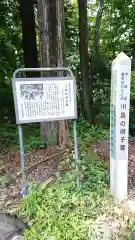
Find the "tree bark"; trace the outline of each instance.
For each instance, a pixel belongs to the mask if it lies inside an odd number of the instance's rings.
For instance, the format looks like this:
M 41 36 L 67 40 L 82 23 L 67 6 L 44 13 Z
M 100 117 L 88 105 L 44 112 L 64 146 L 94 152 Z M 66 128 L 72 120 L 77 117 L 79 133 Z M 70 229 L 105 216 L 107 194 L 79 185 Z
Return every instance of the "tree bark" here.
M 88 43 L 88 29 L 87 10 L 87 0 L 78 0 L 79 16 L 79 39 L 80 39 L 79 43 L 80 59 L 81 73 L 83 84 L 84 102 L 85 117 L 90 121 L 91 121 L 92 117 L 92 84 L 90 84 L 89 73 L 89 62 Z
M 39 0 L 37 1 L 38 13 L 38 18 L 39 36 L 39 40 L 40 58 L 40 63 L 41 67 L 48 67 L 50 63 L 49 54 L 49 31 L 48 24 L 49 0 Z
M 94 77 L 93 77 L 97 72 L 97 68 L 98 70 L 97 66 L 100 66 L 100 57 L 99 48 L 100 32 L 100 27 L 102 15 L 103 7 L 102 9 L 103 4 L 103 0 L 98 0 L 98 7 L 97 11 L 95 27 L 94 34 L 93 47 L 91 52 L 90 63 L 90 72 L 89 70 L 91 88 L 92 90 L 93 88 Z
M 64 38 L 65 34 L 64 23 L 64 0 L 56 0 L 57 4 L 56 3 L 57 7 L 57 42 L 58 60 L 58 67 L 62 67 L 64 65 L 65 53 Z M 69 130 L 69 120 L 64 120 L 66 121 L 59 121 L 58 125 L 57 134 L 57 140 L 59 145 L 64 147 L 68 147 L 70 145 Z
M 56 0 L 49 0 L 49 9 L 48 20 L 49 34 L 50 38 L 49 39 L 49 49 L 50 65 L 52 67 L 57 67 L 57 61 L 58 57 L 57 48 L 57 26 L 56 28 L 57 24 L 57 15 L 56 13 L 57 9 L 56 4 Z
M 36 39 L 35 22 L 35 18 L 33 4 L 31 1 L 25 0 L 19 0 L 20 9 L 20 13 L 22 26 L 22 42 L 24 54 L 24 63 L 26 68 L 37 68 L 38 66 L 38 59 L 37 48 Z M 26 74 L 28 75 L 26 76 L 37 76 L 40 74 L 31 72 Z
M 64 43 L 63 38 L 63 17 L 64 1 L 62 0 L 39 0 L 37 1 L 38 5 L 38 12 L 39 26 L 40 44 L 41 66 L 44 67 L 50 67 L 63 66 L 63 47 Z M 41 126 L 41 138 L 42 140 L 47 139 L 52 139 L 52 135 L 54 138 L 52 142 L 51 140 L 51 145 L 54 144 L 58 144 L 62 146 L 65 146 L 69 144 L 68 127 L 68 125 L 66 121 L 61 121 L 59 122 L 54 122 L 42 123 Z
M 56 36 L 55 34 L 55 30 L 53 28 L 53 21 L 55 18 L 56 11 L 55 6 L 52 2 L 54 0 L 39 0 L 37 1 L 38 13 L 38 20 L 39 32 L 39 36 L 40 42 L 39 40 L 40 50 L 40 63 L 41 67 L 47 67 L 56 66 L 56 61 L 55 46 L 56 46 L 54 40 Z M 56 143 L 56 122 L 44 122 L 40 124 L 40 131 L 41 141 L 43 142 L 47 141 L 48 145 L 52 145 Z M 42 73 L 42 76 L 48 76 L 48 73 Z M 51 8 L 54 15 L 51 19 Z

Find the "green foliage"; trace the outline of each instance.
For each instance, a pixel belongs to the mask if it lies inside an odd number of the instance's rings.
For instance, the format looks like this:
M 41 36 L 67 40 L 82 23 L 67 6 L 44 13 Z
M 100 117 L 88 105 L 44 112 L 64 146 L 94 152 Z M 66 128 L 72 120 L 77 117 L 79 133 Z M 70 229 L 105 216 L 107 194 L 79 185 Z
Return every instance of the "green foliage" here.
M 65 3 L 65 25 L 66 33 L 65 38 L 66 48 L 66 52 L 68 63 L 68 64 L 72 65 L 72 66 L 78 62 L 79 53 L 78 44 L 79 31 L 78 28 L 78 12 L 77 5 L 72 3 L 70 0 L 66 0 Z M 75 71 L 75 68 L 74 69 Z
M 99 52 L 93 59 L 92 52 L 95 28 L 97 7 L 97 4 L 88 5 L 88 35 L 90 59 L 89 58 L 92 73 L 93 85 L 93 116 L 98 122 L 102 122 L 104 125 L 108 125 L 109 121 L 109 107 L 104 104 L 108 104 L 110 99 L 110 92 L 106 93 L 104 84 L 108 84 L 108 89 L 110 90 L 110 72 L 111 62 L 120 51 L 124 51 L 128 55 L 133 57 L 133 71 L 135 67 L 134 61 L 135 63 L 135 33 L 134 35 L 135 23 L 134 18 L 135 12 L 134 1 L 130 0 L 109 1 L 105 0 L 103 4 L 103 12 L 101 21 L 99 45 Z M 15 69 L 23 66 L 23 59 L 22 46 L 21 42 L 22 38 L 18 2 L 17 0 L 2 0 L 0 3 L 0 56 L 0 108 L 2 112 L 2 115 L 14 115 L 14 108 L 11 85 L 11 77 L 14 70 Z M 78 112 L 79 116 L 83 116 L 83 90 L 82 81 L 80 73 L 79 44 L 78 15 L 78 10 L 77 1 L 66 0 L 65 3 L 65 40 L 65 52 L 67 64 L 74 72 L 77 82 L 77 92 Z M 132 104 L 133 96 L 131 96 L 131 120 L 134 120 L 134 103 Z
M 4 140 L 7 141 L 5 140 L 9 141 L 8 140 L 16 141 L 17 135 L 17 129 L 15 125 L 9 124 L 2 124 L 4 125 L 0 125 L 0 138 L 6 139 Z
M 66 239 L 70 240 L 91 239 L 93 223 L 101 213 L 101 216 L 106 210 L 104 204 L 106 198 L 109 198 L 108 190 L 108 172 L 100 162 L 90 153 L 86 153 L 86 142 L 95 139 L 100 139 L 106 136 L 107 132 L 100 127 L 94 126 L 91 125 L 81 118 L 77 123 L 77 130 L 79 137 L 83 142 L 79 144 L 79 168 L 81 184 L 79 188 L 77 188 L 75 179 L 76 173 L 74 158 L 74 152 L 70 152 L 64 156 L 63 160 L 60 165 L 60 169 L 64 167 L 67 162 L 72 166 L 72 171 L 68 172 L 64 175 L 58 178 L 56 182 L 49 180 L 38 185 L 35 184 L 30 186 L 28 190 L 28 194 L 22 201 L 20 208 L 21 215 L 27 218 L 30 226 L 30 228 L 25 231 L 23 239 L 33 239 L 37 240 L 48 239 L 55 239 L 57 240 Z M 34 147 L 40 143 L 39 139 L 35 136 L 30 139 L 28 147 Z M 73 133 L 71 127 L 71 136 Z
M 108 137 L 109 134 L 108 129 L 104 129 L 101 125 L 93 125 L 89 123 L 85 120 L 82 118 L 81 118 L 77 120 L 77 132 L 79 145 L 84 147 L 88 145 L 89 147 L 90 142 L 97 140 L 103 139 Z M 73 130 L 71 127 L 71 134 L 73 137 Z
M 133 71 L 131 77 L 131 89 L 130 104 L 130 127 L 131 127 L 135 128 L 135 71 Z
M 76 187 L 75 180 L 75 175 L 74 171 L 69 173 L 58 179 L 58 181 L 54 183 L 43 183 L 37 186 L 33 186 L 29 191 L 29 195 L 24 198 L 21 206 L 21 210 L 23 215 L 27 216 L 30 224 L 30 229 L 26 230 L 24 234 L 24 239 L 30 239 L 41 240 L 46 238 L 59 240 L 64 239 L 72 240 L 89 239 L 91 234 L 91 226 L 98 215 L 102 214 L 106 210 L 100 207 L 108 195 L 107 190 L 107 172 L 101 164 L 101 163 L 91 159 L 86 153 L 87 152 L 81 150 L 80 159 L 83 171 L 82 172 L 82 184 L 79 189 Z M 73 158 L 72 154 L 69 158 Z
M 0 87 L 0 118 L 3 119 L 6 117 L 10 118 L 14 116 L 14 106 L 13 95 L 12 91 L 11 86 L 9 87 L 5 86 L 7 87 L 1 89 Z
M 134 232 L 135 232 L 135 220 L 134 219 L 130 219 L 129 222 L 128 226 L 131 231 Z
M 0 57 L 1 55 L 0 62 L 0 87 L 4 87 L 11 82 L 11 77 L 14 70 L 21 64 L 22 58 L 22 53 L 21 46 L 20 41 L 21 43 L 20 32 L 20 24 L 18 14 L 18 3 L 17 1 L 7 0 L 2 0 L 0 3 Z
M 102 126 L 99 126 L 95 125 L 95 126 L 89 123 L 85 120 L 81 118 L 79 120 L 78 118 L 77 125 L 77 131 L 78 135 L 82 137 L 82 139 L 83 137 L 85 142 L 85 137 L 87 134 L 90 135 L 93 140 L 97 140 L 96 139 L 98 140 L 106 138 L 108 132 L 107 130 L 102 128 Z
M 108 130 L 99 125 L 95 125 L 89 124 L 85 119 L 81 118 L 77 120 L 77 133 L 78 137 L 79 145 L 84 147 L 85 146 L 90 144 L 90 142 L 108 137 Z M 32 149 L 38 149 L 38 148 L 42 149 L 46 148 L 49 143 L 46 139 L 45 139 L 43 143 L 41 142 L 39 134 L 39 124 L 31 124 L 27 125 L 23 125 L 22 127 L 23 131 L 23 135 L 24 145 L 25 151 L 28 151 Z M 19 149 L 19 145 L 18 130 L 16 125 L 14 124 L 1 124 L 0 127 L 0 138 L 4 140 L 5 144 L 6 145 L 7 145 L 9 140 L 9 145 L 16 149 Z M 70 134 L 72 139 L 73 139 L 73 125 L 71 124 Z
M 20 31 L 21 33 L 20 22 L 18 12 L 18 1 L 7 0 L 4 0 L 0 1 L 0 118 L 3 119 L 3 118 L 8 116 L 10 118 L 14 116 L 14 106 L 12 90 L 11 83 L 11 79 L 14 70 L 22 65 L 22 53 L 21 44 Z
M 135 71 L 133 71 L 131 77 L 131 100 L 134 99 L 135 99 Z
M 22 127 L 23 131 L 23 138 L 25 151 L 28 151 L 34 148 L 43 148 L 47 145 L 41 143 L 39 135 L 39 124 L 35 125 L 34 124 L 30 125 L 31 124 L 27 125 L 23 125 Z M 4 143 L 7 148 L 7 144 L 8 145 L 14 149 L 17 150 L 19 149 L 19 139 L 17 125 L 13 124 L 3 124 L 1 125 L 0 126 L 0 139 L 4 140 L 3 141 L 3 145 Z
M 43 149 L 47 147 L 47 144 L 46 143 L 42 143 L 40 139 L 40 136 L 32 136 L 28 141 L 26 147 L 25 146 L 26 151 L 28 151 L 32 149 Z

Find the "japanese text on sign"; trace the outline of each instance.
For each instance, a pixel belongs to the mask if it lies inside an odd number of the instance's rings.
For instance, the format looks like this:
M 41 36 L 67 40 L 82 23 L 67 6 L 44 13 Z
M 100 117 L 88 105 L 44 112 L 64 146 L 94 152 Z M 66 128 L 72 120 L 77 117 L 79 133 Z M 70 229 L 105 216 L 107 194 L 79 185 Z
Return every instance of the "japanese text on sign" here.
M 47 81 L 43 80 L 32 81 L 28 80 L 26 81 L 19 81 L 19 80 L 15 82 L 15 86 L 17 106 L 18 116 L 18 121 L 23 123 L 28 121 L 28 122 L 48 120 L 68 119 L 68 118 L 71 119 L 76 118 L 76 113 L 75 94 L 74 83 L 73 79 L 65 80 L 64 78 L 62 82 L 62 80 L 51 80 Z

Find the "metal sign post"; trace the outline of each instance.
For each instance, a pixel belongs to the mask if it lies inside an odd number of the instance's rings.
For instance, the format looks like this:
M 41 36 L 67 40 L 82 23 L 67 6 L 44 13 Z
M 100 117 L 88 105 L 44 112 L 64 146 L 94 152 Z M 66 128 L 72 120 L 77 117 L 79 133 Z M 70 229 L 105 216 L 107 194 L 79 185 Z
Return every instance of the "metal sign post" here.
M 76 120 L 73 120 L 73 124 L 74 136 L 74 150 L 75 156 L 76 170 L 76 183 L 78 188 L 80 184 L 79 181 L 80 183 L 79 174 L 79 168 L 78 163 L 79 165 L 78 160 L 78 148 L 77 137 L 76 124 Z
M 20 155 L 22 178 L 22 182 L 25 182 L 26 177 L 25 176 L 24 151 L 23 137 L 22 128 L 22 124 L 27 123 L 41 122 L 50 121 L 56 121 L 70 119 L 74 120 L 74 145 L 76 168 L 77 172 L 76 177 L 76 182 L 79 187 L 79 180 L 78 157 L 77 139 L 76 128 L 77 111 L 76 96 L 76 82 L 74 78 L 73 74 L 71 70 L 67 68 L 22 68 L 16 70 L 13 75 L 12 82 L 13 93 L 14 99 L 16 118 L 16 123 L 18 124 L 18 128 L 20 147 Z M 29 78 L 22 78 L 17 77 L 17 74 L 23 72 L 32 72 L 38 72 L 66 72 L 68 76 L 64 77 L 59 76 L 53 77 Z

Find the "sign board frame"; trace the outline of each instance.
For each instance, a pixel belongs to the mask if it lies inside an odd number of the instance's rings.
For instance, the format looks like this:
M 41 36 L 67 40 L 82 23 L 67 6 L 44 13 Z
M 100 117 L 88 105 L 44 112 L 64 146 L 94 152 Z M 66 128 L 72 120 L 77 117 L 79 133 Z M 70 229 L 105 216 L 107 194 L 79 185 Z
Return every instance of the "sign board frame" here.
M 12 81 L 13 93 L 14 97 L 14 101 L 16 117 L 16 122 L 17 124 L 34 123 L 34 122 L 57 121 L 68 119 L 77 119 L 77 115 L 76 98 L 76 82 L 74 78 L 70 76 L 68 77 L 53 77 L 35 78 L 13 78 Z M 19 115 L 17 95 L 16 84 L 18 82 L 25 82 L 26 80 L 26 84 L 28 82 L 33 82 L 37 83 L 40 82 L 44 82 L 44 83 L 48 81 L 48 82 L 51 81 L 57 82 L 58 81 L 67 81 L 65 80 L 72 81 L 73 83 L 73 93 L 74 111 L 74 115 L 70 116 L 72 115 L 67 116 L 54 118 L 55 117 L 50 118 L 46 118 L 38 119 L 37 118 L 30 120 L 19 120 Z
M 75 156 L 76 172 L 76 183 L 78 188 L 80 184 L 79 172 L 78 155 L 78 147 L 77 136 L 76 127 L 77 111 L 76 92 L 76 82 L 74 76 L 72 72 L 69 68 L 59 67 L 55 68 L 22 68 L 18 69 L 13 73 L 12 84 L 14 100 L 16 117 L 16 121 L 18 125 L 18 130 L 20 146 L 20 160 L 21 164 L 22 182 L 22 190 L 21 192 L 23 196 L 26 195 L 26 191 L 27 183 L 25 173 L 24 154 L 23 134 L 22 129 L 22 125 L 20 124 L 29 123 L 32 121 L 19 121 L 18 110 L 17 101 L 17 97 L 15 83 L 17 80 L 20 81 L 28 81 L 28 79 L 31 79 L 31 81 L 34 81 L 34 78 L 19 78 L 18 79 L 17 74 L 23 72 L 23 73 L 30 72 L 52 72 L 50 71 L 59 72 L 67 72 L 68 77 L 61 77 L 61 73 L 60 76 L 58 73 L 57 77 L 48 77 L 38 78 L 39 80 L 44 79 L 45 82 L 46 78 L 48 80 L 60 80 L 64 81 L 66 79 L 70 80 L 69 79 L 73 81 L 74 104 L 75 113 L 74 116 L 68 118 L 68 116 L 64 117 L 65 118 L 46 119 L 42 119 L 42 121 L 38 121 L 35 119 L 36 120 L 31 122 L 38 122 L 62 120 L 71 119 L 73 120 L 74 140 L 74 152 Z

